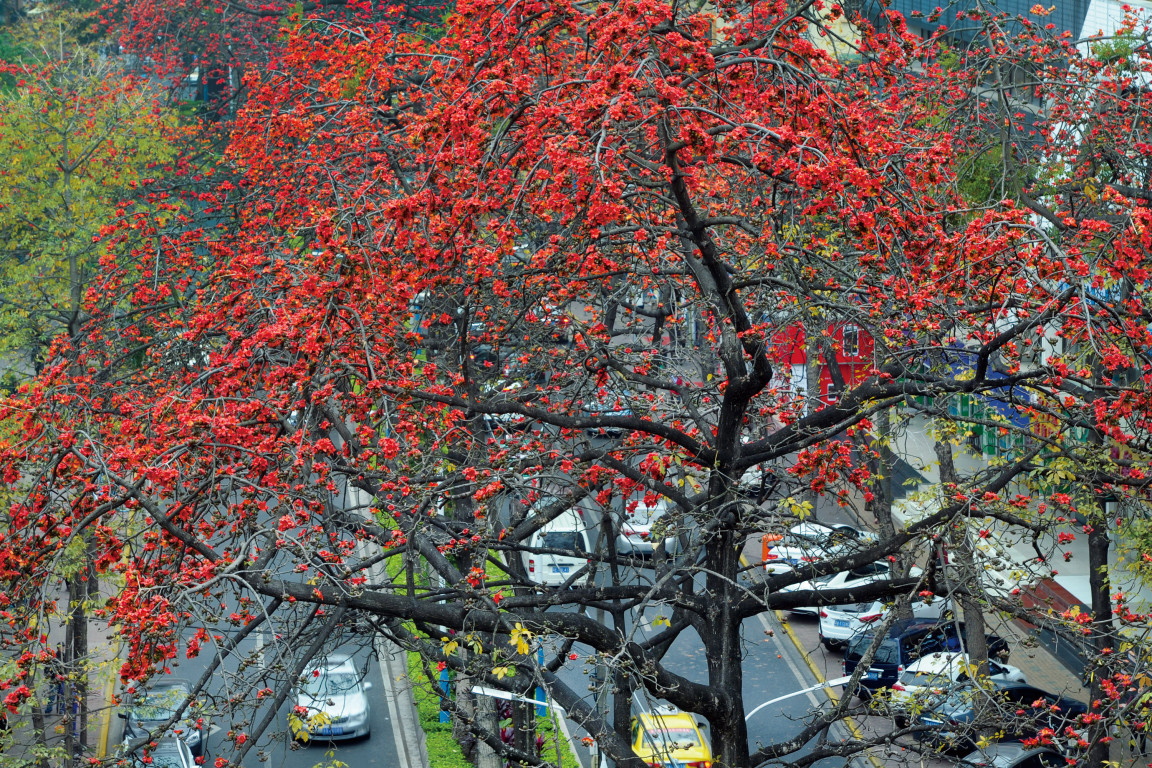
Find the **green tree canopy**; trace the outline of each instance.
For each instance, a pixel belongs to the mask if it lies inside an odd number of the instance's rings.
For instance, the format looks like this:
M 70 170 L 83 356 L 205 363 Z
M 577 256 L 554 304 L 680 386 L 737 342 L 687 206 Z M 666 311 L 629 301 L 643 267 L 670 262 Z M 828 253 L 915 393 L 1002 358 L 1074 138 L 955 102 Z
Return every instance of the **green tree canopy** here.
M 16 354 L 36 368 L 41 351 L 55 334 L 73 327 L 83 313 L 83 295 L 99 253 L 97 238 L 100 229 L 124 213 L 127 200 L 160 174 L 160 168 L 176 159 L 179 128 L 175 114 L 159 105 L 147 82 L 123 72 L 116 61 L 79 48 L 63 61 L 8 66 L 6 71 L 16 78 L 17 86 L 0 94 L 0 154 L 5 160 L 0 171 L 0 277 L 4 287 L 0 293 L 0 353 L 11 358 Z

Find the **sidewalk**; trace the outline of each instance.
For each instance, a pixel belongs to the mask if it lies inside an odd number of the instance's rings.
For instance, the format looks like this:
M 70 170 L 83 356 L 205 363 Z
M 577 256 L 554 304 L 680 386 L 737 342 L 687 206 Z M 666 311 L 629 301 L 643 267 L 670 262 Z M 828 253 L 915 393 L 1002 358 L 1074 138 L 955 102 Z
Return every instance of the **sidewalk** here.
M 62 696 L 51 691 L 51 684 L 41 684 L 38 693 L 47 698 L 43 719 L 43 735 L 38 739 L 32 715 L 7 716 L 16 727 L 12 730 L 13 743 L 6 756 L 30 758 L 34 748 L 52 750 L 61 756 L 65 754 L 70 736 L 75 751 L 87 758 L 102 758 L 113 752 L 119 743 L 122 726 L 111 702 L 120 667 L 118 638 L 111 634 L 103 621 L 89 616 L 87 622 L 87 717 L 86 746 L 79 746 L 78 707 L 59 700 Z M 47 617 L 47 647 L 55 648 L 65 640 L 65 617 L 59 613 Z M 56 596 L 62 612 L 66 611 L 67 597 L 62 591 Z
M 1091 605 L 1088 569 L 1088 543 L 1083 524 L 1072 519 L 1061 523 L 1054 518 L 1048 521 L 1048 528 L 1036 543 L 1049 560 L 1042 563 L 1037 560 L 1037 553 L 1030 542 L 1017 535 L 1000 536 L 1001 530 L 993 530 L 993 536 L 979 543 L 990 551 L 990 560 L 1000 555 L 1025 573 L 1022 578 L 1002 567 L 1000 574 L 1004 582 L 1031 588 L 1036 592 L 1034 598 L 1040 605 L 1052 598 L 1054 607 L 1063 610 L 1076 604 Z M 901 523 L 931 511 L 921 502 L 908 500 L 920 482 L 931 488 L 939 484 L 939 469 L 933 442 L 923 421 L 914 421 L 894 439 L 893 452 L 919 476 L 898 494 L 900 498 L 894 511 Z M 1140 581 L 1132 566 L 1141 556 L 1130 550 L 1112 528 L 1110 536 L 1109 573 L 1112 593 L 1124 592 L 1133 610 L 1142 613 L 1152 612 L 1152 590 Z M 988 466 L 984 456 L 962 449 L 954 452 L 955 464 L 963 477 Z M 853 502 L 856 509 L 862 509 L 864 504 Z M 1112 517 L 1116 514 L 1110 508 L 1107 516 Z

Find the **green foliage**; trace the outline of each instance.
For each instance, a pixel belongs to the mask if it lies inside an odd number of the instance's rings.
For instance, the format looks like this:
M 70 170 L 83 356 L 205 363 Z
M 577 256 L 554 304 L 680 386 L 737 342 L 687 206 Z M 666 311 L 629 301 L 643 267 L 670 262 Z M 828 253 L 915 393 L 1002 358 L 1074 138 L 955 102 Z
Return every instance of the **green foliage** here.
M 452 722 L 444 723 L 439 722 L 440 706 L 440 697 L 427 681 L 419 654 L 409 652 L 407 658 L 409 677 L 413 684 L 413 694 L 421 726 L 425 732 L 430 768 L 470 768 L 471 764 L 464 756 L 462 748 L 453 736 Z
M 175 157 L 175 116 L 156 107 L 143 84 L 133 82 L 93 55 L 81 55 L 63 64 L 51 63 L 29 71 L 22 86 L 0 93 L 0 155 L 6 159 L 0 173 L 0 315 L 0 354 L 25 351 L 31 358 L 82 309 L 83 292 L 99 258 L 98 232 L 126 211 L 123 201 Z
M 948 49 L 941 52 L 937 58 L 936 63 L 943 69 L 947 71 L 955 71 L 959 66 L 961 62 L 961 58 L 959 54 L 951 49 Z
M 1092 55 L 1102 61 L 1113 63 L 1122 69 L 1134 67 L 1131 58 L 1142 41 L 1133 31 L 1122 29 L 1119 33 L 1111 37 L 1090 44 Z
M 1012 163 L 1006 170 L 1003 160 L 1002 147 L 997 144 L 972 153 L 960 159 L 957 165 L 956 185 L 963 198 L 974 206 L 1018 196 L 1023 187 L 1024 179 L 1017 163 Z

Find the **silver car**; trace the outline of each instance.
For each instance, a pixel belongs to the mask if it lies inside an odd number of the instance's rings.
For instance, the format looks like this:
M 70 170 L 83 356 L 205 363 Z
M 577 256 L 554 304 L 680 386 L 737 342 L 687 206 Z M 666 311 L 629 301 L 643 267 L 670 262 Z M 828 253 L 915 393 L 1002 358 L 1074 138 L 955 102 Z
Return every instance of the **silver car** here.
M 149 760 L 146 764 L 143 747 L 131 755 L 131 765 L 135 768 L 196 768 L 196 759 L 185 742 L 173 736 L 169 735 L 159 740 L 155 748 L 148 755 Z
M 372 685 L 364 681 L 349 655 L 337 654 L 312 664 L 305 670 L 301 686 L 297 690 L 295 700 L 295 714 L 307 723 L 309 738 L 326 740 L 365 737 L 370 734 L 370 706 L 366 693 Z

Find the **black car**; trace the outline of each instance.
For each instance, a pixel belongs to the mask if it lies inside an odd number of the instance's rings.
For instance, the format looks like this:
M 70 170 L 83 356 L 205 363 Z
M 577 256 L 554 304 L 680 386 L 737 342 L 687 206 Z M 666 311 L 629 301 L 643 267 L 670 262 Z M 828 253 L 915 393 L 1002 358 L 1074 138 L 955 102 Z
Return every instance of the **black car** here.
M 987 697 L 983 703 L 987 721 L 994 725 L 996 738 L 1005 742 L 1035 738 L 1043 731 L 1049 731 L 1048 736 L 1057 738 L 1069 726 L 1074 726 L 1080 716 L 1088 713 L 1088 706 L 1082 702 L 1045 691 L 1025 683 L 993 680 L 992 689 L 985 690 L 969 685 L 958 688 L 916 719 L 918 724 L 930 727 L 916 733 L 918 738 L 942 750 L 957 751 L 973 749 L 979 739 L 978 726 L 975 722 L 977 697 Z
M 125 711 L 118 713 L 125 721 L 124 742 L 128 743 L 141 738 L 155 738 L 157 732 L 188 699 L 192 695 L 189 685 L 185 680 L 173 679 L 162 679 L 134 695 Z M 184 717 L 173 726 L 171 732 L 179 737 L 197 758 L 205 753 L 206 729 L 196 727 L 196 719 L 189 706 L 184 712 Z
M 874 692 L 894 685 L 907 665 L 921 656 L 930 653 L 962 650 L 963 622 L 950 621 L 944 622 L 934 619 L 909 619 L 895 622 L 889 629 L 887 636 L 881 643 L 867 671 L 860 679 L 858 688 L 851 692 L 866 700 Z M 850 641 L 843 661 L 843 675 L 851 676 L 875 637 L 875 633 L 861 633 Z M 989 655 L 1004 659 L 1008 654 L 1008 644 L 997 635 L 986 635 Z

